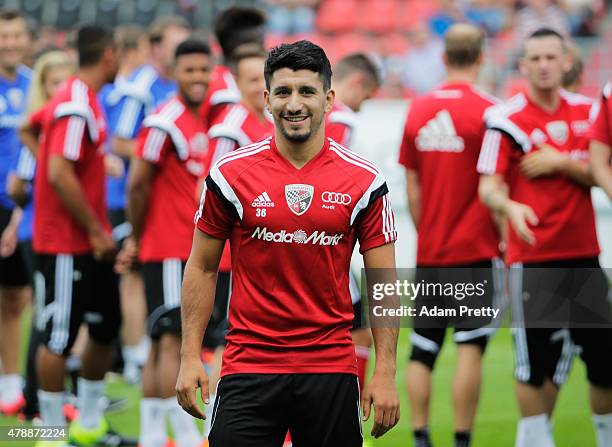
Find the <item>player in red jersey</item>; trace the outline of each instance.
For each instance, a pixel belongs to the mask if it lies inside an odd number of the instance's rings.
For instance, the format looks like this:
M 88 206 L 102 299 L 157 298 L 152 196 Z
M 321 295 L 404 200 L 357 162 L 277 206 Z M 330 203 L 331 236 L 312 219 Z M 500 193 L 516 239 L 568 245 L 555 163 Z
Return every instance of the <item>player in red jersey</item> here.
M 478 196 L 479 177 L 476 166 L 486 128 L 483 119 L 484 112 L 497 100 L 480 92 L 475 86 L 483 59 L 482 49 L 484 38 L 482 31 L 470 25 L 460 24 L 452 26 L 445 36 L 445 61 L 447 76 L 445 83 L 428 94 L 413 100 L 407 117 L 400 152 L 400 162 L 406 169 L 407 191 L 409 209 L 418 234 L 416 282 L 469 281 L 487 281 L 489 285 L 483 305 L 493 305 L 494 285 L 501 287 L 492 280 L 502 271 L 492 271 L 493 259 L 499 256 L 499 237 L 493 220 L 487 208 L 480 203 Z M 489 320 L 467 322 L 463 324 L 446 319 L 435 322 L 415 319 L 411 340 L 412 350 L 406 374 L 407 388 L 412 410 L 411 414 L 416 446 L 431 446 L 428 428 L 432 370 L 445 338 L 447 326 L 454 326 L 454 340 L 458 347 L 457 366 L 453 383 L 453 394 L 455 435 L 454 446 L 469 447 L 479 398 L 482 357 L 489 338 L 494 332 Z M 427 297 L 415 302 L 420 306 L 432 297 Z
M 612 82 L 608 82 L 605 86 L 598 104 L 598 113 L 592 125 L 590 133 L 590 164 L 593 175 L 596 182 L 606 193 L 612 201 L 612 167 L 611 163 L 612 159 Z
M 196 222 L 192 252 L 186 267 L 183 290 L 181 367 L 177 383 L 178 400 L 186 411 L 199 418 L 204 416 L 195 399 L 198 387 L 205 403 L 209 405 L 209 382 L 199 360 L 200 342 L 211 313 L 217 268 L 226 238 L 231 240 L 233 281 L 227 340 L 209 441 L 212 447 L 236 445 L 281 445 L 288 428 L 296 445 L 338 446 L 362 446 L 355 350 L 349 333 L 353 317 L 348 280 L 350 258 L 355 242 L 359 239 L 366 266 L 394 269 L 394 242 L 396 237 L 386 184 L 379 170 L 368 161 L 325 137 L 324 113 L 330 112 L 335 94 L 330 88 L 331 68 L 323 50 L 310 42 L 302 41 L 273 48 L 266 62 L 266 104 L 275 121 L 275 134 L 271 138 L 226 155 L 213 166 L 207 180 Z M 381 436 L 398 422 L 399 402 L 394 382 L 397 328 L 373 329 L 376 352 L 375 373 L 363 395 L 364 419 L 368 418 L 372 402 L 375 408 L 374 436 Z M 330 191 L 344 200 L 331 204 L 325 198 Z M 254 200 L 264 193 L 270 198 L 263 204 Z
M 355 115 L 360 109 L 363 102 L 373 96 L 380 84 L 378 69 L 369 57 L 361 53 L 355 53 L 342 58 L 335 67 L 332 79 L 332 87 L 335 92 L 335 100 L 331 112 L 326 115 L 326 135 L 342 145 L 350 148 L 356 119 Z M 370 330 L 364 326 L 362 315 L 361 293 L 355 275 L 351 272 L 350 287 L 355 317 L 353 324 L 352 337 L 355 344 L 360 388 L 364 388 L 367 371 L 367 363 L 370 355 L 371 337 Z
M 120 324 L 120 313 L 117 278 L 113 271 L 111 261 L 117 248 L 110 235 L 110 225 L 106 214 L 105 191 L 104 143 L 106 139 L 106 123 L 96 94 L 104 84 L 113 80 L 118 67 L 112 32 L 103 27 L 85 26 L 78 31 L 77 43 L 79 70 L 49 103 L 50 116 L 43 125 L 35 179 L 34 198 L 36 211 L 34 221 L 33 248 L 37 255 L 36 276 L 44 280 L 45 312 L 50 313 L 46 325 L 44 346 L 39 347 L 37 361 L 40 411 L 44 425 L 61 426 L 66 424 L 63 411 L 65 362 L 82 323 L 88 324 L 89 338 L 83 354 L 77 401 L 82 416 L 70 426 L 70 440 L 76 443 L 104 443 L 110 433 L 103 415 L 104 376 L 109 366 L 112 343 L 117 336 Z
M 264 48 L 256 44 L 243 44 L 235 50 L 233 60 L 236 83 L 241 96 L 240 102 L 225 109 L 217 121 L 212 124 L 209 130 L 209 156 L 212 161 L 207 166 L 211 165 L 224 155 L 240 147 L 260 141 L 272 135 L 274 131 L 274 124 L 265 109 L 265 102 L 263 94 L 265 90 L 264 67 L 267 54 Z M 225 334 L 227 330 L 227 309 L 231 287 L 231 260 L 229 244 L 226 244 L 220 263 L 215 298 L 215 307 L 204 338 L 205 347 L 212 349 L 214 353 L 210 371 L 210 382 L 216 384 L 220 373 L 222 356 L 225 346 Z M 206 417 L 204 433 L 208 437 L 212 415 L 212 404 L 206 407 Z M 266 202 L 265 196 L 258 201 Z M 209 397 L 214 400 L 214 393 Z
M 251 43 L 257 44 L 263 47 L 264 41 L 266 19 L 264 14 L 256 8 L 243 6 L 233 6 L 221 12 L 215 19 L 214 28 L 215 37 L 221 48 L 223 60 L 215 66 L 211 75 L 211 80 L 207 97 L 202 106 L 201 113 L 209 123 L 216 122 L 221 114 L 229 105 L 236 104 L 240 101 L 240 92 L 231 69 L 233 52 L 241 45 Z
M 206 152 L 208 147 L 205 126 L 198 111 L 206 94 L 210 73 L 210 50 L 207 44 L 194 40 L 187 40 L 178 45 L 175 55 L 175 77 L 180 92 L 145 119 L 143 129 L 139 135 L 135 157 L 130 168 L 128 192 L 128 217 L 133 229 L 132 239 L 133 247 L 127 250 L 132 257 L 137 254 L 142 266 L 148 310 L 148 331 L 153 343 L 143 373 L 143 397 L 141 405 L 140 446 L 145 447 L 160 446 L 167 440 L 165 414 L 169 416 L 178 447 L 196 447 L 203 441 L 193 419 L 181 410 L 173 393 L 179 366 L 181 286 L 184 265 L 189 255 L 193 229 L 193 212 L 197 207 L 197 182 L 205 173 Z
M 549 423 L 559 388 L 566 379 L 576 344 L 586 366 L 590 389 L 591 404 L 599 447 L 612 445 L 612 363 L 608 361 L 612 347 L 611 310 L 606 298 L 608 286 L 606 277 L 599 267 L 595 218 L 589 190 L 593 183 L 588 166 L 588 135 L 592 100 L 583 96 L 569 93 L 560 89 L 563 71 L 569 68 L 564 38 L 555 31 L 540 28 L 526 40 L 519 68 L 529 81 L 528 91 L 492 109 L 487 115 L 488 126 L 477 168 L 482 175 L 479 188 L 480 198 L 490 209 L 507 217 L 510 224 L 506 262 L 510 264 L 509 281 L 514 324 L 515 370 L 517 396 L 522 417 L 518 425 L 516 447 L 554 445 Z
M 332 80 L 332 86 L 336 94 L 335 100 L 332 110 L 326 117 L 326 135 L 342 145 L 347 146 L 351 144 L 355 123 L 355 113 L 359 111 L 363 102 L 372 97 L 380 86 L 380 77 L 377 67 L 367 55 L 360 53 L 355 53 L 345 57 L 337 63 Z

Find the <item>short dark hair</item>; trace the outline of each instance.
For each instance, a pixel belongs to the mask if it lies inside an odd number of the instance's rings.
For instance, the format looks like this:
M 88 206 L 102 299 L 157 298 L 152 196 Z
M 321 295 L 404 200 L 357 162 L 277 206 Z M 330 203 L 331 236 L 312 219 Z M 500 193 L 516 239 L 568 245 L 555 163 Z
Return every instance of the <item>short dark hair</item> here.
M 184 55 L 195 54 L 199 54 L 210 55 L 211 51 L 209 46 L 206 42 L 196 39 L 190 38 L 180 43 L 177 47 L 175 51 L 175 60 Z
M 226 62 L 232 71 L 236 72 L 239 64 L 242 60 L 252 58 L 259 58 L 266 59 L 268 55 L 267 51 L 264 47 L 257 43 L 247 43 L 239 46 L 234 50 L 230 59 Z
M 18 19 L 22 19 L 27 25 L 27 16 L 23 13 L 21 11 L 12 9 L 7 9 L 5 10 L 0 10 L 0 21 L 10 21 Z
M 445 46 L 445 54 L 449 67 L 462 68 L 470 67 L 477 63 L 482 53 L 485 37 L 484 33 L 480 28 L 469 24 L 459 23 L 450 27 L 444 36 Z
M 169 28 L 173 27 L 180 28 L 184 28 L 189 30 L 192 28 L 189 24 L 186 19 L 180 16 L 165 16 L 156 20 L 152 23 L 148 29 L 148 35 L 150 44 L 157 44 L 163 41 L 165 31 Z
M 266 22 L 266 16 L 262 11 L 253 7 L 233 6 L 222 11 L 216 18 L 214 24 L 214 33 L 220 46 L 225 58 L 229 58 L 236 47 L 242 44 L 252 42 L 264 44 L 262 40 L 264 35 L 263 28 Z M 261 32 L 257 31 L 261 28 Z
M 567 50 L 567 45 L 565 37 L 559 32 L 551 28 L 542 27 L 536 30 L 530 34 L 527 38 L 525 42 L 530 41 L 528 40 L 549 37 L 555 37 L 559 39 L 562 45 L 562 48 L 564 52 Z
M 343 80 L 352 73 L 356 71 L 359 71 L 365 74 L 374 84 L 379 85 L 381 82 L 379 69 L 378 68 L 370 57 L 363 53 L 355 53 L 344 57 L 337 63 L 334 69 L 334 79 Z
M 94 65 L 99 62 L 105 50 L 110 47 L 114 47 L 114 35 L 111 29 L 104 26 L 96 25 L 84 25 L 78 29 L 76 39 L 76 47 L 79 59 L 79 67 L 86 67 Z
M 325 90 L 329 89 L 331 85 L 331 81 L 332 71 L 330 63 L 323 49 L 311 42 L 306 40 L 301 40 L 296 42 L 288 44 L 284 43 L 274 48 L 270 51 L 267 59 L 265 65 L 264 73 L 267 89 L 270 89 L 270 81 L 275 71 L 284 68 L 288 68 L 295 71 L 300 70 L 309 70 L 319 74 Z

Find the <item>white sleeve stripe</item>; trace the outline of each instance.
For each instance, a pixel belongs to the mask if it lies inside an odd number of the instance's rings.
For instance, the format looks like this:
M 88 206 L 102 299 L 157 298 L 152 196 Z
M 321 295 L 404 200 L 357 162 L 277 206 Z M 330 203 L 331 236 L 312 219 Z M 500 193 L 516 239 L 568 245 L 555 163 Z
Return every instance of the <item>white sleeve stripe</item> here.
M 200 197 L 200 201 L 199 206 L 194 218 L 194 224 L 196 224 L 196 226 L 199 219 L 200 219 L 203 213 L 203 209 L 207 190 L 207 185 L 205 180 L 203 183 L 203 189 Z
M 209 174 L 212 180 L 217 184 L 226 200 L 233 204 L 233 205 L 236 210 L 241 221 L 243 217 L 243 208 L 241 203 L 233 189 L 227 181 L 219 169 L 219 165 L 214 165 Z
M 330 146 L 333 146 L 348 157 L 356 161 L 368 166 L 376 171 L 376 174 L 381 171 L 371 162 L 365 158 L 346 148 L 342 146 L 333 140 L 329 138 Z
M 138 117 L 139 108 L 140 104 L 138 100 L 128 97 L 125 102 L 119 116 L 118 123 L 116 130 L 116 134 L 121 137 L 127 138 L 131 138 L 135 130 L 137 115 Z
M 373 169 L 366 165 L 356 161 L 356 160 L 350 158 L 337 149 L 335 145 L 330 145 L 329 149 L 336 153 L 337 155 L 345 161 L 360 167 L 368 171 L 374 175 L 378 175 L 378 174 L 377 170 Z
M 73 161 L 78 160 L 80 155 L 83 136 L 85 125 L 85 120 L 78 116 L 71 116 L 69 119 L 64 142 L 63 155 L 68 159 Z
M 219 138 L 213 155 L 212 164 L 216 163 L 220 158 L 229 153 L 233 151 L 236 147 L 236 143 L 234 140 L 227 138 L 223 137 Z
M 143 158 L 149 161 L 155 162 L 159 161 L 160 156 L 162 148 L 165 142 L 166 133 L 161 130 L 156 128 L 152 128 L 149 132 L 144 144 Z
M 385 242 L 388 242 L 388 222 L 387 207 L 387 203 L 386 196 L 383 196 L 382 220 L 383 226 L 383 233 L 385 237 Z
M 482 174 L 491 174 L 495 173 L 496 167 L 497 165 L 501 140 L 501 131 L 489 130 L 484 135 L 481 151 L 477 165 L 477 171 Z
M 270 149 L 270 145 L 264 145 L 260 147 L 256 147 L 248 151 L 239 153 L 235 151 L 229 154 L 217 162 L 215 166 L 219 167 L 228 162 L 241 158 L 249 156 L 254 155 L 262 151 Z
M 33 179 L 36 165 L 36 160 L 33 154 L 26 147 L 22 147 L 20 151 L 18 163 L 16 171 L 17 176 L 21 179 L 30 181 Z
M 224 162 L 225 158 L 234 157 L 235 155 L 242 154 L 256 148 L 263 147 L 261 146 L 268 145 L 268 147 L 271 140 L 271 137 L 269 137 L 265 139 L 251 144 L 238 149 L 233 151 L 220 159 L 220 162 Z

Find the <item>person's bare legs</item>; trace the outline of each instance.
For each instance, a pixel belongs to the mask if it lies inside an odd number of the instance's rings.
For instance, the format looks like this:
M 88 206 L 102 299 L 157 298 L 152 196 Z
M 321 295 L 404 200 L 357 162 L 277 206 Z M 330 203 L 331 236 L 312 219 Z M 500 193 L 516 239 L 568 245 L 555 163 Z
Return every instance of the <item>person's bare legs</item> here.
M 411 412 L 412 426 L 414 430 L 418 430 L 428 426 L 428 421 L 431 391 L 431 377 L 432 373 L 431 369 L 422 363 L 417 361 L 409 361 L 405 377 L 408 395 L 411 407 Z
M 471 344 L 458 344 L 458 356 L 452 390 L 454 408 L 455 432 L 471 432 L 474 422 L 479 399 L 481 380 L 482 351 L 479 346 Z
M 140 379 L 140 370 L 143 360 L 140 352 L 141 344 L 145 335 L 146 309 L 144 283 L 140 272 L 131 271 L 120 276 L 120 301 L 123 320 L 121 331 L 122 349 L 122 353 L 124 361 L 124 376 L 129 383 L 137 383 Z
M 529 447 L 535 445 L 543 447 L 554 447 L 554 442 L 551 431 L 550 418 L 552 414 L 558 393 L 558 389 L 548 378 L 541 387 L 536 387 L 530 384 L 517 382 L 516 387 L 516 394 L 521 416 L 518 427 L 515 447 Z

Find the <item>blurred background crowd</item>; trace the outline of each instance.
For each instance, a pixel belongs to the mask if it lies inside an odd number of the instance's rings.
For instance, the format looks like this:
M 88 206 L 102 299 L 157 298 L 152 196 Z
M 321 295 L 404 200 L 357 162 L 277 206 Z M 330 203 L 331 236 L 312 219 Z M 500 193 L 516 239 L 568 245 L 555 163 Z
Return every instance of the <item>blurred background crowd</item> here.
M 378 95 L 385 98 L 409 98 L 428 91 L 443 80 L 444 69 L 440 55 L 442 50 L 441 37 L 452 23 L 468 21 L 482 26 L 488 33 L 487 65 L 481 80 L 482 87 L 502 97 L 508 97 L 522 86 L 515 70 L 520 41 L 543 23 L 575 39 L 585 69 L 581 92 L 594 97 L 612 70 L 612 27 L 605 22 L 609 2 L 605 0 L 222 0 L 136 0 L 127 2 L 118 0 L 0 0 L 0 8 L 19 8 L 35 21 L 36 43 L 31 56 L 48 47 L 65 48 L 69 42 L 71 28 L 78 23 L 93 21 L 112 26 L 127 24 L 146 26 L 159 16 L 173 14 L 182 15 L 205 36 L 209 35 L 213 19 L 218 12 L 233 4 L 254 5 L 263 8 L 268 14 L 267 46 L 271 47 L 281 42 L 305 38 L 323 46 L 333 63 L 346 54 L 357 51 L 365 51 L 378 57 L 384 76 L 384 84 Z

